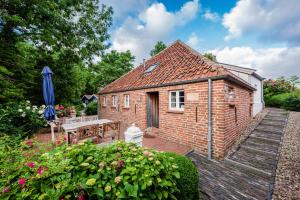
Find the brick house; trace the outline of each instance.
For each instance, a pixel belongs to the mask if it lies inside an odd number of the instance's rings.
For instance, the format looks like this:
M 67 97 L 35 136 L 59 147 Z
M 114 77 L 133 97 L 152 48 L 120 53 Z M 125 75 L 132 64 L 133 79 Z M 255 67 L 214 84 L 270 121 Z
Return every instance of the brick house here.
M 104 88 L 98 93 L 99 111 L 99 117 L 109 119 L 121 121 L 121 132 L 123 133 L 127 127 L 134 123 L 144 131 L 149 127 L 154 127 L 158 128 L 158 137 L 169 140 L 192 147 L 197 152 L 218 158 L 224 158 L 229 149 L 238 139 L 242 131 L 252 118 L 252 103 L 254 87 L 231 72 L 221 65 L 207 59 L 187 45 L 180 41 L 177 41 L 158 54 L 152 57 L 139 66 Z

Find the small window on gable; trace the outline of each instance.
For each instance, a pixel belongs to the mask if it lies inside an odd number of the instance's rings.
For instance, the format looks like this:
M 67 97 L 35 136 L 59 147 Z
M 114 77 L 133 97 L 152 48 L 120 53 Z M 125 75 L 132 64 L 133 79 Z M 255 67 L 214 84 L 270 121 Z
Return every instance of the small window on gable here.
M 103 98 L 103 106 L 106 106 L 107 104 L 107 99 L 105 95 Z
M 176 91 L 170 91 L 169 94 L 169 109 L 171 110 L 180 111 L 184 111 L 184 103 L 185 105 L 184 96 L 184 92 L 183 90 L 180 90 Z
M 117 97 L 118 96 L 114 95 L 112 97 L 112 106 L 115 107 L 117 106 Z
M 125 94 L 124 97 L 124 106 L 125 108 L 129 108 L 130 106 L 130 96 L 127 94 Z
M 159 64 L 160 63 L 155 63 L 150 66 L 148 68 L 145 72 L 145 73 L 149 73 L 153 71 Z

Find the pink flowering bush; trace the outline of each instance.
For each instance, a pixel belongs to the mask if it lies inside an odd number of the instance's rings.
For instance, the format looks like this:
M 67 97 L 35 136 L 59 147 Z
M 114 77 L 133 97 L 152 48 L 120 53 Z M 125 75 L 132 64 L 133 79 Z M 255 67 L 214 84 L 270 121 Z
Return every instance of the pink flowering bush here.
M 111 145 L 103 147 L 99 147 L 89 142 L 71 146 L 62 145 L 50 151 L 43 151 L 34 155 L 21 157 L 17 159 L 13 170 L 9 170 L 3 173 L 0 178 L 0 199 L 73 199 L 83 200 L 92 199 L 177 199 L 174 195 L 178 190 L 176 185 L 176 181 L 180 176 L 177 166 L 172 157 L 150 149 L 141 148 L 133 144 L 129 144 L 122 142 L 117 142 Z

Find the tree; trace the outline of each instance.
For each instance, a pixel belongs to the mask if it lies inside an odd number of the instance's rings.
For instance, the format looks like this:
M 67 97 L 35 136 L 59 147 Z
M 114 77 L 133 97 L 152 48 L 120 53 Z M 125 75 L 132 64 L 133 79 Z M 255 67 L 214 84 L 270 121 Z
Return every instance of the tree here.
M 210 53 L 205 53 L 202 55 L 212 61 L 217 62 L 216 56 L 214 54 Z
M 56 89 L 56 100 L 62 100 L 73 101 L 76 96 L 83 91 L 78 91 L 78 83 L 83 78 L 79 75 L 83 71 L 87 71 L 86 67 L 89 65 L 95 56 L 102 56 L 105 50 L 108 46 L 105 42 L 109 37 L 107 30 L 111 26 L 112 20 L 112 8 L 101 4 L 99 0 L 91 1 L 87 0 L 69 1 L 60 1 L 50 0 L 46 1 L 22 0 L 0 0 L 0 73 L 1 85 L 5 86 L 4 91 L 1 90 L 0 103 L 4 103 L 9 100 L 27 98 L 37 102 L 42 101 L 41 92 L 41 71 L 43 66 L 49 65 L 54 73 L 54 86 Z
M 150 55 L 153 56 L 157 54 L 163 50 L 167 47 L 162 41 L 159 41 L 155 44 L 154 49 L 151 50 Z
M 112 82 L 131 70 L 133 67 L 134 56 L 132 55 L 130 51 L 122 52 L 118 52 L 114 50 L 111 51 L 111 52 L 104 55 L 103 56 L 101 61 L 95 65 L 91 66 L 90 68 L 90 72 L 94 77 L 90 76 L 91 80 L 88 81 L 87 86 L 87 93 L 91 94 L 99 91 L 99 88 L 103 87 Z
M 299 77 L 295 75 L 291 76 L 288 80 L 291 84 L 294 91 L 296 88 L 298 84 L 299 86 L 300 82 Z

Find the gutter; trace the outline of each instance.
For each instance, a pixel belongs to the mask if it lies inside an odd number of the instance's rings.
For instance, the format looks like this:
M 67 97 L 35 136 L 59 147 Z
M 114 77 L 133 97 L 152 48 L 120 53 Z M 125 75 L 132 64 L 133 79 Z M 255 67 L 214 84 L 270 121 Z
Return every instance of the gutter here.
M 114 93 L 131 91 L 136 90 L 146 89 L 162 87 L 179 85 L 186 84 L 196 83 L 201 82 L 205 82 L 209 80 L 209 79 L 214 80 L 220 80 L 225 79 L 245 87 L 250 90 L 255 91 L 256 89 L 247 83 L 243 81 L 237 79 L 233 76 L 229 74 L 226 75 L 216 76 L 211 77 L 201 78 L 191 80 L 181 81 L 169 83 L 162 83 L 164 84 L 146 86 L 131 88 L 125 89 L 113 90 L 106 92 L 101 92 L 101 90 L 98 94 L 100 95 Z
M 211 160 L 212 156 L 212 127 L 211 112 L 212 108 L 211 110 L 211 101 L 212 97 L 211 99 L 212 84 L 212 80 L 210 79 L 208 79 L 208 136 L 207 134 L 208 142 L 208 160 Z

